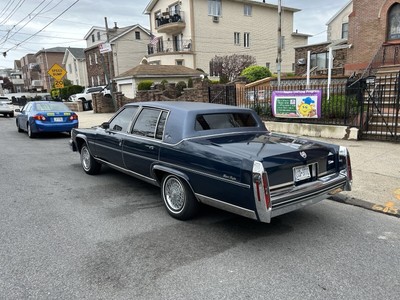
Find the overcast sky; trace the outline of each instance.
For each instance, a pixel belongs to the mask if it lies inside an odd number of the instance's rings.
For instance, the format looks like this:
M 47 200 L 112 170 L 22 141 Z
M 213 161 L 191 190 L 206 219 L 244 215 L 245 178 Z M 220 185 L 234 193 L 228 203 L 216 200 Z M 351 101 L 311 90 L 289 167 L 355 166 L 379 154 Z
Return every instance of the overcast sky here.
M 0 68 L 12 68 L 16 59 L 20 59 L 28 53 L 35 53 L 44 48 L 50 48 L 59 46 L 66 47 L 80 47 L 85 48 L 86 44 L 83 38 L 92 26 L 105 26 L 105 16 L 110 27 L 114 26 L 115 21 L 121 27 L 137 24 L 149 28 L 149 16 L 142 13 L 149 2 L 149 0 L 49 0 L 1 0 L 0 13 Z M 350 0 L 281 0 L 282 6 L 294 7 L 302 10 L 294 14 L 294 31 L 314 35 L 309 40 L 309 44 L 321 42 L 326 40 L 326 22 Z M 278 4 L 278 0 L 266 0 L 267 3 Z M 2 56 L 6 51 L 6 57 Z

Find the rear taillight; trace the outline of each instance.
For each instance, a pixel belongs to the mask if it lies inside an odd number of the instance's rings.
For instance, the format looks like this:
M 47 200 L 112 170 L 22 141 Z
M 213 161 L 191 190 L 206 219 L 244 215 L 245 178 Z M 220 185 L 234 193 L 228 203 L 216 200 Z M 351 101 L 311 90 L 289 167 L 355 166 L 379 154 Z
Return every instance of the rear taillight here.
M 267 209 L 271 207 L 271 202 L 269 190 L 269 183 L 267 175 L 263 168 L 262 163 L 258 162 L 255 162 L 253 168 L 253 181 L 256 197 L 259 202 L 263 201 L 264 202 Z
M 258 217 L 262 222 L 270 222 L 272 206 L 269 185 L 268 175 L 264 168 L 262 163 L 256 160 L 253 164 L 252 177 L 253 181 L 253 185 L 255 204 Z
M 341 172 L 343 172 L 344 171 L 351 185 L 352 180 L 353 180 L 351 163 L 350 154 L 347 148 L 342 146 L 340 146 L 339 153 L 339 167 Z
M 78 115 L 74 114 L 73 114 L 69 117 L 69 120 L 73 121 L 74 120 L 78 120 Z
M 36 120 L 42 121 L 46 121 L 46 117 L 43 115 L 35 115 L 32 117 Z

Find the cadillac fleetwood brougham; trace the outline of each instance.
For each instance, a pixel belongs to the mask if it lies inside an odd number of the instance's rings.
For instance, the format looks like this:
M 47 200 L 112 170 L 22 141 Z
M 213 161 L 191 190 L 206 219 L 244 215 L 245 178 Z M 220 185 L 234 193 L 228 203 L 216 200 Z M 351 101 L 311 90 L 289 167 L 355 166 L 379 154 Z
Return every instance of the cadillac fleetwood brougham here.
M 70 145 L 73 151 L 79 151 L 82 168 L 88 174 L 98 174 L 102 165 L 106 165 L 155 185 L 161 187 L 161 195 L 168 213 L 173 217 L 182 220 L 192 218 L 198 210 L 200 203 L 209 205 L 256 220 L 269 223 L 272 218 L 320 201 L 338 192 L 351 190 L 352 176 L 349 152 L 345 147 L 294 137 L 269 132 L 255 111 L 245 108 L 205 103 L 185 102 L 141 102 L 124 105 L 109 121 L 99 126 L 87 129 L 72 129 Z

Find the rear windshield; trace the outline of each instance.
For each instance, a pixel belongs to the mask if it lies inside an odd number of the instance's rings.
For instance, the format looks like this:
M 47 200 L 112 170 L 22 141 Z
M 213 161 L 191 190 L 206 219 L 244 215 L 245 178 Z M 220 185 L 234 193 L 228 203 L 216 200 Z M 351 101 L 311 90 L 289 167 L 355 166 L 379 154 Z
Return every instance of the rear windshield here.
M 68 111 L 70 110 L 67 106 L 60 102 L 49 102 L 47 103 L 36 103 L 36 111 Z
M 258 125 L 252 114 L 248 113 L 216 113 L 214 114 L 205 114 L 197 115 L 196 118 L 195 130 L 198 131 L 204 130 L 219 129 L 239 127 L 255 127 Z

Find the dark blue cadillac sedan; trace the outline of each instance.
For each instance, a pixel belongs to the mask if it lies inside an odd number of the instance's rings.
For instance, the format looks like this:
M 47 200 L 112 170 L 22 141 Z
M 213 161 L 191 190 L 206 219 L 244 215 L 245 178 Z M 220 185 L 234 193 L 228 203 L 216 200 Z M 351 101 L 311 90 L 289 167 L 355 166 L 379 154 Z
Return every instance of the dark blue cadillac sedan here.
M 88 174 L 98 174 L 102 165 L 106 165 L 155 185 L 161 187 L 161 195 L 168 213 L 175 218 L 184 220 L 194 217 L 201 203 L 209 205 L 263 222 L 270 222 L 271 218 L 306 206 L 320 201 L 343 190 L 351 191 L 352 177 L 349 151 L 341 146 L 270 133 L 256 113 L 250 109 L 205 103 L 187 102 L 143 102 L 126 104 L 107 122 L 98 127 L 72 130 L 70 145 L 73 151 L 79 151 L 82 168 Z
M 77 114 L 69 109 L 66 105 L 61 102 L 51 101 L 30 101 L 20 110 L 15 110 L 20 113 L 16 119 L 16 125 L 19 133 L 20 132 L 26 131 L 31 139 L 41 133 L 48 132 L 65 132 L 70 133 L 73 128 L 78 128 L 79 123 Z

